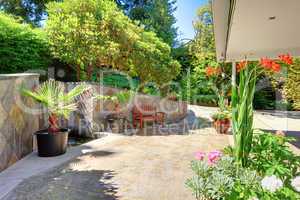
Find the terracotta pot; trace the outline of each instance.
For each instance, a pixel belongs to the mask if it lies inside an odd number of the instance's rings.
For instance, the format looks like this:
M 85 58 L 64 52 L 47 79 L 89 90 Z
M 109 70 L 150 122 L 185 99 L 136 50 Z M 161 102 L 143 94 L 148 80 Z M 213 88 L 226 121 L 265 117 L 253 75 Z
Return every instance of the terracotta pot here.
M 221 120 L 215 120 L 214 123 L 214 127 L 219 134 L 228 134 L 229 129 L 231 125 L 231 121 L 228 119 L 225 119 Z

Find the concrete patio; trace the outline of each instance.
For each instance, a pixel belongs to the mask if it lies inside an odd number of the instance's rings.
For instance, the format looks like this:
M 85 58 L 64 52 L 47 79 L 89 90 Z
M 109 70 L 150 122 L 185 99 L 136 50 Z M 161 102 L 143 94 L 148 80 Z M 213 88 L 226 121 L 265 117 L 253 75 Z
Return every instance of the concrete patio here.
M 216 149 L 220 149 L 234 142 L 231 135 L 218 135 L 213 128 L 200 128 L 202 129 L 191 130 L 190 134 L 182 135 L 152 136 L 126 136 L 107 133 L 105 137 L 87 143 L 76 147 L 71 147 L 65 155 L 52 158 L 43 158 L 37 157 L 36 153 L 32 153 L 6 170 L 0 173 L 0 200 L 23 200 L 27 199 L 56 200 L 68 199 L 72 200 L 81 199 L 98 199 L 109 200 L 118 199 L 125 200 L 140 199 L 147 200 L 160 199 L 185 200 L 194 199 L 184 184 L 186 179 L 191 176 L 189 165 L 194 153 L 199 150 L 207 152 Z M 300 120 L 296 117 L 287 118 L 268 113 L 259 112 L 255 113 L 255 127 L 267 130 L 281 130 L 288 131 L 298 137 L 298 142 L 291 148 L 299 154 L 299 140 Z M 193 113 L 194 118 L 201 117 L 209 120 L 211 114 L 215 112 L 215 108 L 196 106 L 189 106 L 190 113 Z
M 188 135 L 152 136 L 148 137 L 142 136 L 137 136 L 127 137 L 119 135 L 108 135 L 106 138 L 93 141 L 84 145 L 73 148 L 64 156 L 50 159 L 39 158 L 34 155 L 28 157 L 3 173 L 0 177 L 1 184 L 8 177 L 15 179 L 21 183 L 10 192 L 1 199 L 5 200 L 42 199 L 48 200 L 72 199 L 100 199 L 107 200 L 120 199 L 124 200 L 141 199 L 145 200 L 164 199 L 183 200 L 194 199 L 191 195 L 190 191 L 184 185 L 185 181 L 191 174 L 189 167 L 190 162 L 193 158 L 193 154 L 198 150 L 210 151 L 216 149 L 221 149 L 230 143 L 231 137 L 228 135 L 217 135 L 212 128 L 202 129 L 198 134 Z M 1 185 L 1 194 L 10 188 L 9 181 L 7 182 L 6 187 Z M 16 179 L 18 174 L 24 176 L 23 179 Z

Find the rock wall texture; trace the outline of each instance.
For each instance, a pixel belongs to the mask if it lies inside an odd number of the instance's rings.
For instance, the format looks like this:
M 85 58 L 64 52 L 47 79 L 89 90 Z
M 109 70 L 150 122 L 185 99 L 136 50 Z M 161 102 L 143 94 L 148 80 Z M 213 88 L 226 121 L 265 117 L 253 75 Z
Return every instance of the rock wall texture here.
M 37 86 L 39 82 L 39 74 L 2 74 L 0 77 L 0 172 L 6 168 L 14 163 L 32 151 L 33 143 L 33 133 L 39 129 L 39 115 L 32 113 L 33 109 L 38 109 L 38 105 L 33 102 L 30 98 L 24 97 L 20 95 L 20 87 L 23 86 L 27 88 L 33 88 Z

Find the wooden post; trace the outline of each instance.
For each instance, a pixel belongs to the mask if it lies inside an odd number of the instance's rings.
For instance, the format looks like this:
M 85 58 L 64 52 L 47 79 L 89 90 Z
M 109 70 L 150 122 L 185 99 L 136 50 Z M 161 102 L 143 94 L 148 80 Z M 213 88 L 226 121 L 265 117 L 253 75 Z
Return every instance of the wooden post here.
M 232 86 L 235 87 L 236 87 L 236 72 L 237 74 L 236 67 L 236 63 L 234 60 L 232 63 Z
M 234 60 L 232 63 L 232 92 L 231 97 L 232 115 L 232 131 L 234 138 L 234 143 L 236 144 L 237 141 L 236 136 L 236 129 L 235 129 L 237 121 L 237 114 L 238 116 L 237 109 L 238 94 L 237 87 L 237 82 L 236 78 L 237 76 L 236 63 Z

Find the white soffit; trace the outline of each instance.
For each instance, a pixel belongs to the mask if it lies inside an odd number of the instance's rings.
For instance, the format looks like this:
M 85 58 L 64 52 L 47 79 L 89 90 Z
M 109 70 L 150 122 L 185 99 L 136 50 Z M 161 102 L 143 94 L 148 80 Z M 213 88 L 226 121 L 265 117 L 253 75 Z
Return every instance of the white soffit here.
M 300 0 L 236 0 L 235 6 L 229 31 L 226 31 L 227 41 L 227 46 L 218 41 L 217 35 L 223 35 L 217 32 L 225 25 L 220 25 L 220 21 L 217 21 L 215 28 L 217 46 L 217 52 L 221 49 L 218 45 L 223 46 L 227 61 L 244 59 L 246 55 L 248 59 L 253 60 L 259 59 L 261 57 L 275 57 L 281 53 L 290 53 L 295 56 L 300 56 Z M 222 1 L 230 2 L 230 0 L 215 0 L 219 6 Z M 219 12 L 221 11 L 213 6 L 214 12 Z M 217 16 L 221 14 L 213 14 Z
M 229 21 L 228 18 L 229 13 L 230 1 L 228 0 L 213 0 L 212 3 L 213 16 L 215 37 L 216 51 L 218 60 L 221 60 L 225 58 L 226 48 L 227 34 Z

